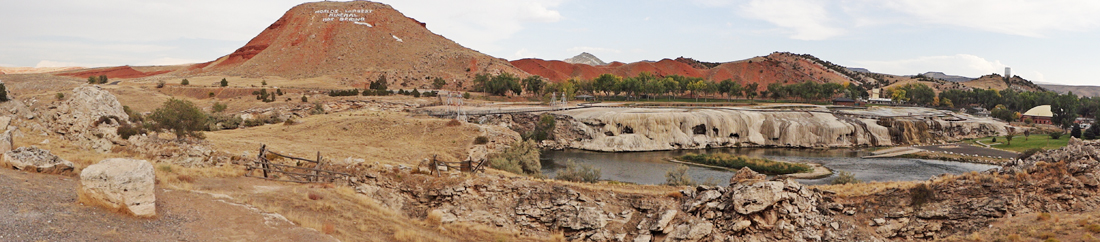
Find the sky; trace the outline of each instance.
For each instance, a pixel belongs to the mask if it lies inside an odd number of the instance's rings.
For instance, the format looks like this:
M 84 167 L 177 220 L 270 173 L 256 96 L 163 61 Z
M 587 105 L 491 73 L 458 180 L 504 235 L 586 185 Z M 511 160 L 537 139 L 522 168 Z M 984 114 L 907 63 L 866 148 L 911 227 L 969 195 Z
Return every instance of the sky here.
M 875 72 L 899 75 L 912 75 L 929 71 L 972 77 L 1002 72 L 1010 66 L 1013 74 L 1036 82 L 1076 85 L 1100 85 L 1100 76 L 1093 73 L 1100 62 L 1100 0 L 622 0 L 382 0 L 408 16 L 426 23 L 429 30 L 482 53 L 511 60 L 524 58 L 563 59 L 588 51 L 603 60 L 629 62 L 684 57 L 710 62 L 725 62 L 766 55 L 777 51 L 812 55 L 843 66 L 865 68 Z M 56 67 L 67 66 L 167 65 L 210 61 L 238 49 L 291 8 L 305 1 L 285 0 L 200 0 L 176 1 L 118 0 L 56 0 L 34 1 L 0 0 L 0 66 Z

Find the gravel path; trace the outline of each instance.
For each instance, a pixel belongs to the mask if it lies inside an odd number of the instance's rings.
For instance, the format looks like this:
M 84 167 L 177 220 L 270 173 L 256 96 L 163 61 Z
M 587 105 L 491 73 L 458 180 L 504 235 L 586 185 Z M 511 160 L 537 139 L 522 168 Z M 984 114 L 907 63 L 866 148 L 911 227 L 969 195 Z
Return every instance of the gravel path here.
M 282 219 L 274 219 L 248 207 L 225 202 L 210 195 L 185 191 L 169 190 L 157 186 L 157 217 L 150 219 L 142 219 L 111 212 L 95 207 L 82 205 L 76 201 L 76 190 L 79 185 L 78 178 L 74 177 L 29 173 L 5 169 L 0 170 L 0 203 L 0 241 L 334 241 L 331 237 L 310 229 L 302 228 Z

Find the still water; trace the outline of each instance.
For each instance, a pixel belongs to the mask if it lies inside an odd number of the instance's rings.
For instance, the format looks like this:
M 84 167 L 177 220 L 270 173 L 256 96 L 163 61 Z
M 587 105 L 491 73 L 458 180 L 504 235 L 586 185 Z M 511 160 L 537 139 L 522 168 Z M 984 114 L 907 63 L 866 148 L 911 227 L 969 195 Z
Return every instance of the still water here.
M 853 149 L 833 149 L 827 150 L 764 148 L 729 148 L 721 149 L 664 151 L 611 153 L 578 150 L 544 151 L 542 155 L 542 173 L 553 178 L 558 169 L 562 169 L 567 160 L 573 160 L 578 163 L 590 165 L 601 170 L 601 179 L 628 182 L 640 184 L 660 184 L 665 182 L 665 172 L 679 164 L 666 161 L 671 158 L 687 154 L 712 153 L 724 153 L 767 158 L 780 161 L 821 164 L 834 171 L 834 175 L 818 179 L 799 179 L 802 184 L 827 184 L 836 178 L 836 171 L 849 171 L 858 179 L 864 181 L 901 181 L 926 180 L 932 176 L 946 173 L 959 174 L 971 171 L 981 171 L 997 168 L 999 166 L 968 163 L 906 158 L 887 158 L 865 159 L 859 157 L 869 155 L 868 151 Z M 726 185 L 735 172 L 694 166 L 690 166 L 688 173 L 694 182 L 702 182 L 711 179 L 720 185 Z

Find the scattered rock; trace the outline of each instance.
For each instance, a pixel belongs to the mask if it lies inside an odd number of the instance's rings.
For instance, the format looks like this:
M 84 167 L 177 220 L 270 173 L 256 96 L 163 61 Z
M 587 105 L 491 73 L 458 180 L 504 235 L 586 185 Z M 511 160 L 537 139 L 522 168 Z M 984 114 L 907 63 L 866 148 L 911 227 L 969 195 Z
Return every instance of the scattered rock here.
M 69 174 L 74 171 L 74 167 L 73 163 L 65 160 L 57 156 L 52 154 L 47 150 L 40 149 L 36 147 L 22 147 L 5 152 L 0 158 L 0 162 L 5 166 L 20 170 L 43 173 L 54 174 Z
M 766 179 L 766 175 L 760 174 L 752 170 L 747 167 L 742 167 L 730 180 L 730 184 L 734 184 L 739 183 L 743 181 L 764 180 Z
M 130 214 L 140 217 L 151 217 L 156 215 L 154 187 L 155 179 L 154 168 L 148 161 L 122 158 L 112 158 L 103 160 L 84 169 L 81 173 L 81 186 L 78 192 L 78 198 L 82 203 L 100 206 L 112 210 Z

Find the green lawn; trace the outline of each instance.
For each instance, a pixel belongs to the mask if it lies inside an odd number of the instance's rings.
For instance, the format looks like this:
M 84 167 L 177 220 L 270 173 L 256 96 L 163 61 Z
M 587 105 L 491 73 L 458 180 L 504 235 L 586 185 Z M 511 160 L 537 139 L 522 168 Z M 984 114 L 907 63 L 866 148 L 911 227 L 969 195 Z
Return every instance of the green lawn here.
M 1024 135 L 1015 135 L 1012 140 L 1011 145 L 1008 145 L 1004 136 L 997 136 L 997 142 L 992 142 L 992 137 L 988 137 L 975 140 L 970 140 L 967 142 L 978 145 L 975 141 L 980 141 L 986 144 L 1001 143 L 997 145 L 992 145 L 993 148 L 997 148 L 1019 152 L 1022 152 L 1032 148 L 1053 149 L 1057 149 L 1066 146 L 1070 136 L 1068 135 L 1064 135 L 1057 140 L 1051 139 L 1049 135 L 1031 135 L 1026 141 Z

